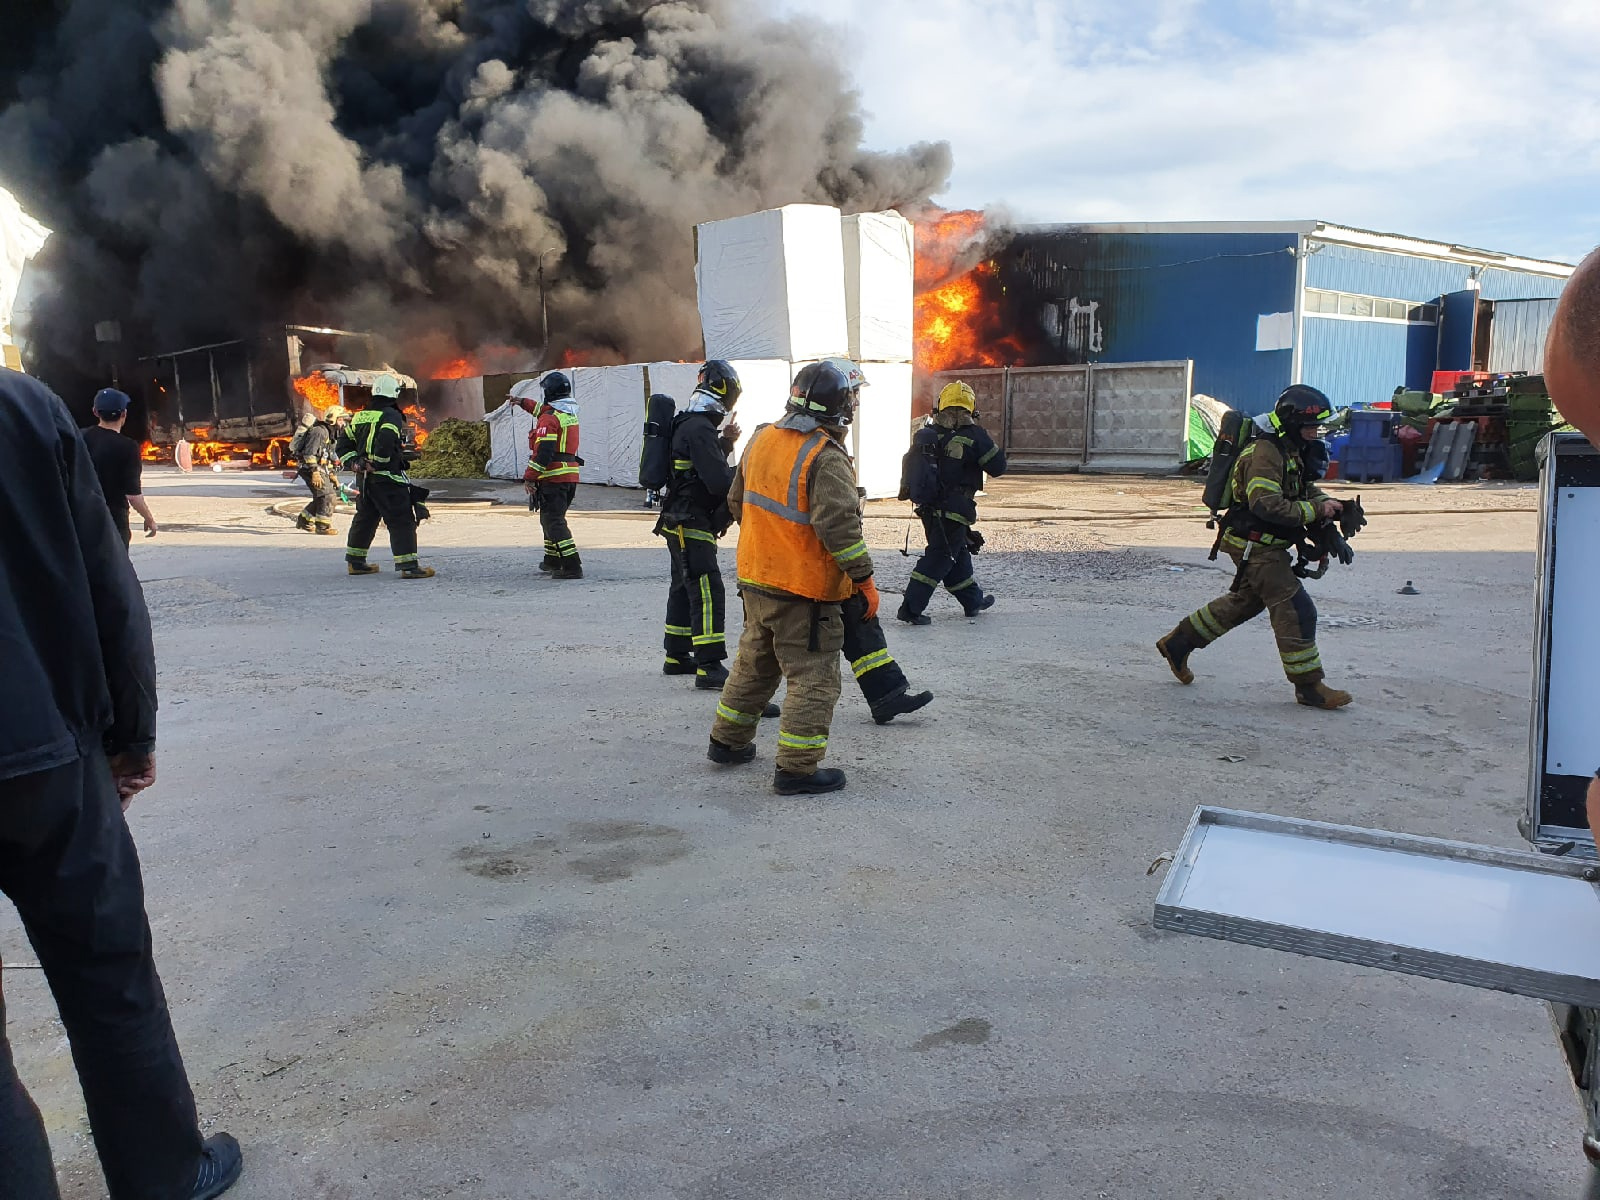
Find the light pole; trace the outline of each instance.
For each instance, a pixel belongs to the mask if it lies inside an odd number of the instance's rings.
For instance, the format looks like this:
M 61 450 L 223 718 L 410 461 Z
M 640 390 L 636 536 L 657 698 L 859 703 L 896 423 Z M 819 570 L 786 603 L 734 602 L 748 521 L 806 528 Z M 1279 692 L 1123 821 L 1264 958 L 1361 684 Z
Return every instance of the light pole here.
M 542 336 L 541 358 L 547 355 L 549 340 L 549 322 L 544 260 L 547 255 L 556 251 L 553 247 L 541 252 L 538 259 L 538 283 L 540 295 Z

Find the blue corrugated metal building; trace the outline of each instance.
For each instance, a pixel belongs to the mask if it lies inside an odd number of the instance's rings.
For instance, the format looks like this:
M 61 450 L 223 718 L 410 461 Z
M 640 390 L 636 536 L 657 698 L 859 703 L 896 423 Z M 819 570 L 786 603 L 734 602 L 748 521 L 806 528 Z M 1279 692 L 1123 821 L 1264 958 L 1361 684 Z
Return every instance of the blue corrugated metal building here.
M 1553 304 L 1520 304 L 1557 297 L 1572 266 L 1319 222 L 1110 224 L 1039 227 L 1021 231 L 1000 260 L 1007 301 L 1034 363 L 1194 360 L 1194 388 L 1252 413 L 1265 410 L 1283 388 L 1296 381 L 1319 386 L 1339 405 L 1387 399 L 1398 385 L 1426 389 L 1435 370 L 1540 369 L 1530 358 L 1541 345 Z M 1499 347 L 1494 336 L 1496 302 L 1506 302 Z

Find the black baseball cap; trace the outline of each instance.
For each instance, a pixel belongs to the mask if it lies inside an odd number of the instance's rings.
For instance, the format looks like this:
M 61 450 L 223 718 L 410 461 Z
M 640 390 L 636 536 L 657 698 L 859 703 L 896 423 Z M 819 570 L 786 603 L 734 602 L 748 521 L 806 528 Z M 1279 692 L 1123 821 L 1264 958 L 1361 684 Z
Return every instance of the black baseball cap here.
M 97 392 L 93 401 L 93 409 L 99 415 L 107 417 L 116 417 L 126 412 L 131 405 L 131 400 L 127 394 L 115 388 L 105 388 Z

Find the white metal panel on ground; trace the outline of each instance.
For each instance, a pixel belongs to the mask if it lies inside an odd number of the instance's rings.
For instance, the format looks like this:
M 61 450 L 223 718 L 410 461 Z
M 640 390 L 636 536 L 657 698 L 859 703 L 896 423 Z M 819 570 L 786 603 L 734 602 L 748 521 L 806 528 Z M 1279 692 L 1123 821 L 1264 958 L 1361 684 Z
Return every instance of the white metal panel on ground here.
M 1577 1004 L 1600 1003 L 1600 896 L 1584 876 L 1587 864 L 1548 856 L 1258 814 L 1200 807 L 1156 902 L 1157 927 Z
M 1595 621 L 1595 597 L 1600 594 L 1600 488 L 1571 486 L 1557 489 L 1558 520 L 1554 532 L 1553 578 L 1550 583 L 1550 643 L 1561 651 L 1550 655 L 1547 694 L 1544 705 L 1546 724 L 1545 769 L 1549 774 L 1587 776 L 1600 767 L 1600 649 L 1600 622 Z
M 529 451 L 528 436 L 534 424 L 532 416 L 522 410 L 514 403 L 508 401 L 483 418 L 490 426 L 491 449 L 486 471 L 492 478 L 509 479 L 522 479 L 525 470 Z
M 848 356 L 858 362 L 909 362 L 913 356 L 914 226 L 897 212 L 853 214 L 843 219 L 845 288 L 848 331 Z
M 1186 453 L 1189 397 L 1191 393 L 1192 361 L 1181 361 L 1093 365 L 1090 441 L 1085 470 L 1169 470 L 1185 461 Z
M 698 226 L 696 275 L 699 307 L 707 357 L 727 359 L 792 359 L 844 354 L 848 343 L 841 215 L 836 208 L 818 205 L 793 205 Z
M 913 381 L 911 363 L 863 363 L 861 367 L 867 380 L 853 428 L 852 448 L 855 455 L 858 485 L 866 490 L 868 498 L 893 498 L 898 494 L 902 459 L 909 445 L 908 431 L 911 425 Z

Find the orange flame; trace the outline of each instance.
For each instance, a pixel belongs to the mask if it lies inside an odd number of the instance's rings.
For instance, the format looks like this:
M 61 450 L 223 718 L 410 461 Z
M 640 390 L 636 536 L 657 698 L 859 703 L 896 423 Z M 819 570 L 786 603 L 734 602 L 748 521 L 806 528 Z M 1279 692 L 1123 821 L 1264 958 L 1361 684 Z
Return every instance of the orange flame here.
M 999 300 L 1001 289 L 997 268 L 993 260 L 972 261 L 982 253 L 989 232 L 983 212 L 967 211 L 938 212 L 917 225 L 916 292 L 914 303 L 915 363 L 920 372 L 928 373 L 967 367 L 1016 365 L 1023 355 L 1022 346 L 1004 332 Z
M 414 442 L 417 448 L 422 448 L 428 439 L 427 416 L 417 403 L 402 406 L 402 411 L 410 423 Z
M 452 380 L 469 378 L 483 374 L 482 370 L 474 359 L 467 356 L 461 356 L 424 368 L 419 378 L 433 380 Z
M 319 416 L 328 408 L 342 406 L 342 389 L 323 375 L 315 372 L 309 375 L 293 380 L 294 390 L 303 398 L 314 413 Z

